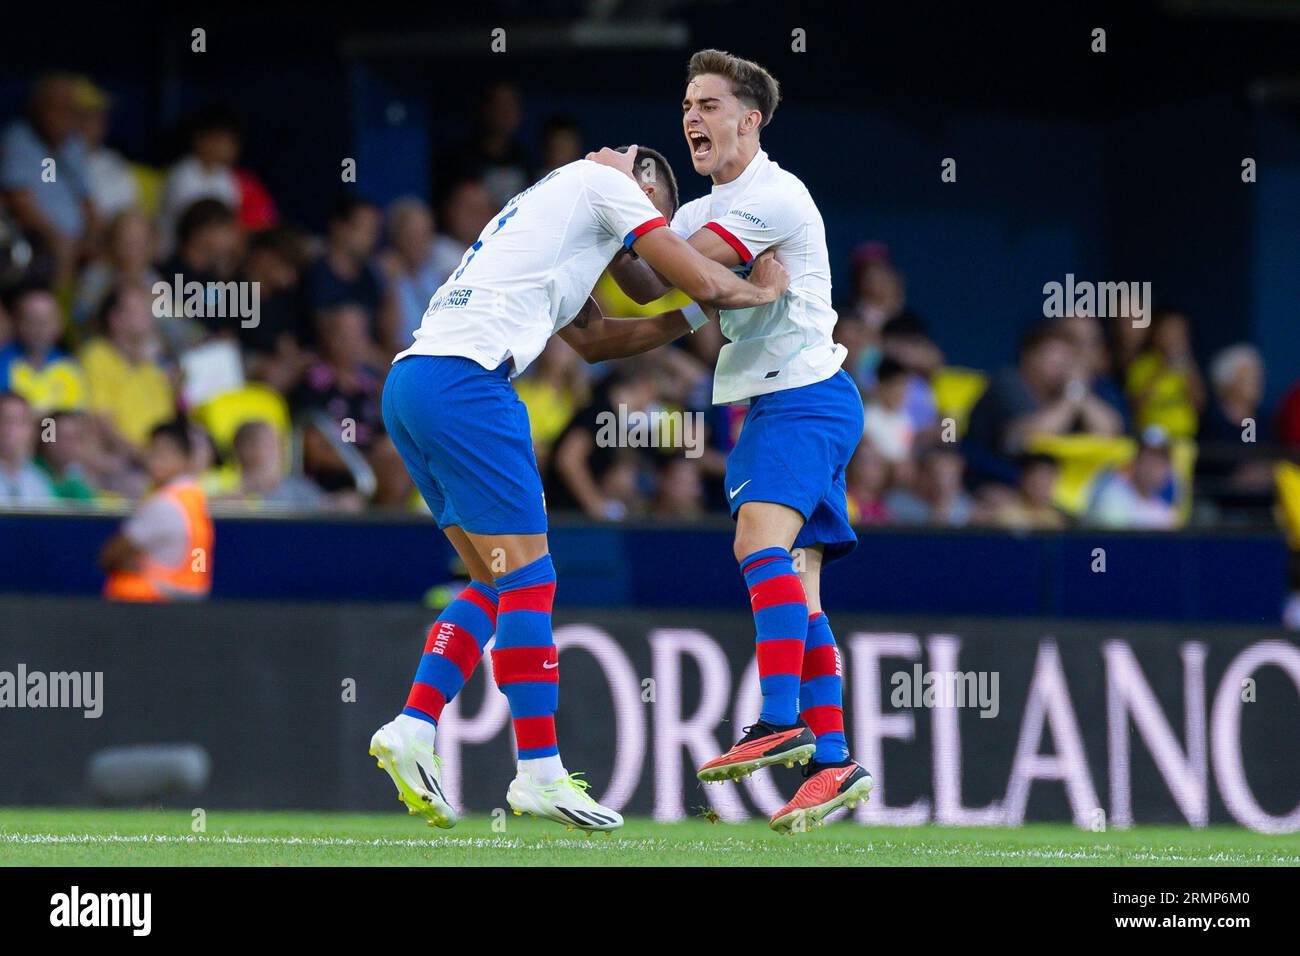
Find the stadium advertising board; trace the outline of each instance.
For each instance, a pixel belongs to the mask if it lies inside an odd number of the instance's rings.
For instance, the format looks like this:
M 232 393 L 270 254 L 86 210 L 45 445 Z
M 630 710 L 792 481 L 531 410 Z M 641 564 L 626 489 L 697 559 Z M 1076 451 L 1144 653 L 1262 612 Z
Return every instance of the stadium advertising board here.
M 1094 830 L 1138 823 L 1237 824 L 1275 833 L 1300 829 L 1300 647 L 1279 632 L 1253 628 L 867 618 L 843 615 L 833 621 L 842 652 L 847 731 L 854 754 L 877 778 L 872 799 L 855 810 L 861 822 L 1017 825 L 1027 821 L 1063 819 Z M 6 599 L 0 636 L 0 671 L 102 673 L 99 717 L 88 719 L 83 709 L 26 707 L 0 710 L 7 732 L 0 736 L 0 803 L 88 803 L 76 769 L 104 747 L 145 743 L 197 743 L 211 755 L 212 777 L 203 791 L 163 799 L 177 805 L 383 809 L 392 802 L 389 785 L 365 753 L 368 736 L 402 704 L 432 614 L 405 606 L 212 604 L 205 607 L 110 607 L 91 600 Z M 764 771 L 740 784 L 701 786 L 692 770 L 737 737 L 759 708 L 750 619 L 736 614 L 569 612 L 556 620 L 561 670 L 559 741 L 568 769 L 585 771 L 599 800 L 624 812 L 672 820 L 702 813 L 728 820 L 776 810 L 798 784 L 797 770 Z M 445 715 L 438 735 L 447 789 L 471 813 L 504 808 L 504 790 L 513 773 L 510 721 L 504 697 L 490 686 L 487 658 Z M 320 775 L 286 780 L 277 752 L 297 749 L 297 765 L 319 767 Z

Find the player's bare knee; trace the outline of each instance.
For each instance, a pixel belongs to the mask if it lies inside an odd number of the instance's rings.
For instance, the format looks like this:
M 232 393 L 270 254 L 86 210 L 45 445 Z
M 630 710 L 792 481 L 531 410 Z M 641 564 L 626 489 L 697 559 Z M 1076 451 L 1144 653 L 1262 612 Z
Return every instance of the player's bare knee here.
M 770 535 L 763 534 L 761 529 L 751 528 L 742 528 L 737 530 L 733 546 L 733 552 L 737 562 L 741 562 L 747 557 L 764 548 L 781 546 L 781 542 Z

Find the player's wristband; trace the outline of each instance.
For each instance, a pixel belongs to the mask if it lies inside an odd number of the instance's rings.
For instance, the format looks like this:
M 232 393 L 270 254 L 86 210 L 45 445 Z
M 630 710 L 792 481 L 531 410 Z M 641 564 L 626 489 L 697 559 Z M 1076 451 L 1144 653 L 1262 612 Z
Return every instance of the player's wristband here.
M 682 314 L 690 326 L 692 333 L 696 331 L 708 323 L 709 318 L 697 303 L 692 302 L 681 309 Z

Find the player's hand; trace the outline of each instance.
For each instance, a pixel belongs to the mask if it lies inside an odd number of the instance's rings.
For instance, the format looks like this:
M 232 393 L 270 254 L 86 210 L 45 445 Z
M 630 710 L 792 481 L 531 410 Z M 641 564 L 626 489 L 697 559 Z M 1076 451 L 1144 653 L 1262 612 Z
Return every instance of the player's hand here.
M 586 155 L 586 159 L 618 170 L 635 180 L 634 169 L 638 146 L 630 145 L 625 152 L 620 152 L 606 146 L 597 152 L 590 152 Z
M 749 279 L 750 283 L 771 292 L 769 301 L 774 301 L 784 294 L 788 288 L 790 280 L 788 273 L 776 258 L 775 253 L 769 250 L 758 257 L 753 264 Z

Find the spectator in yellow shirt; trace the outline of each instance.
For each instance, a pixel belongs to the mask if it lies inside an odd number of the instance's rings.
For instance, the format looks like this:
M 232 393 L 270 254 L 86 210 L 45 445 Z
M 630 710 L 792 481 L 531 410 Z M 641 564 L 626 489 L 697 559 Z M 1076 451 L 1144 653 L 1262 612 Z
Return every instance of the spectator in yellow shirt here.
M 0 391 L 12 391 L 26 399 L 38 414 L 84 408 L 87 400 L 87 389 L 81 369 L 73 358 L 58 348 L 57 344 L 63 332 L 63 320 L 57 300 L 49 290 L 37 286 L 19 290 L 12 301 L 16 340 L 0 352 Z
M 106 296 L 99 312 L 97 325 L 104 333 L 93 338 L 81 349 L 80 358 L 89 386 L 89 408 L 97 417 L 108 444 L 116 450 L 142 451 L 156 426 L 176 417 L 176 406 L 173 383 L 156 357 L 160 350 L 149 293 L 135 286 L 123 286 Z
M 1172 438 L 1194 438 L 1197 432 L 1200 411 L 1205 407 L 1206 389 L 1191 350 L 1189 322 L 1185 314 L 1169 309 L 1158 313 L 1152 318 L 1149 345 L 1133 362 L 1128 371 L 1127 388 L 1138 432 L 1156 425 Z
M 546 469 L 552 447 L 572 419 L 580 402 L 585 401 L 584 372 L 578 366 L 576 353 L 556 336 L 547 345 L 527 374 L 514 380 L 516 391 L 527 408 L 534 447 L 540 469 Z

